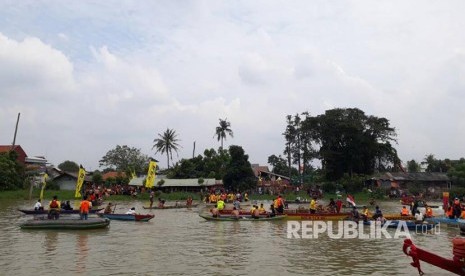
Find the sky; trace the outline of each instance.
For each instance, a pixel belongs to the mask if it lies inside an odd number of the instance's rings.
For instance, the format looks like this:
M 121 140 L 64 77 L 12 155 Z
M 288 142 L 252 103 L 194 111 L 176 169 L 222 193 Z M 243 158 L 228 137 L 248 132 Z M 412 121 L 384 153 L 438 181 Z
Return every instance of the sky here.
M 337 1 L 278 1 L 274 0 L 252 1 L 188 1 L 56 1 L 0 0 L 0 144 L 12 144 L 17 116 L 21 114 L 16 141 L 30 156 L 45 156 L 55 167 L 66 159 L 81 164 L 89 171 L 99 169 L 99 160 L 118 145 L 133 147 L 160 161 L 159 166 L 166 169 L 166 157 L 152 149 L 154 139 L 169 128 L 177 132 L 181 147 L 173 162 L 192 157 L 194 140 L 196 156 L 205 150 L 221 146 L 214 133 L 220 119 L 228 119 L 235 136 L 227 138 L 223 146 L 241 145 L 252 163 L 266 165 L 269 155 L 284 155 L 286 116 L 306 112 L 315 117 L 332 108 L 359 108 L 368 115 L 387 118 L 398 134 L 396 148 L 403 163 L 409 160 L 421 161 L 430 153 L 439 159 L 464 157 L 465 117 L 465 1 Z

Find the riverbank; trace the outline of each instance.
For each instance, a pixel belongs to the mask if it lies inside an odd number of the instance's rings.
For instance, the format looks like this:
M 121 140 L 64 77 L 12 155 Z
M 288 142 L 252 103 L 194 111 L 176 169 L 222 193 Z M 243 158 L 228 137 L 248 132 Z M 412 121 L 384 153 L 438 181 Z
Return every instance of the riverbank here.
M 28 188 L 23 190 L 9 191 L 0 191 L 0 200 L 8 201 L 9 200 L 35 200 L 39 198 L 40 194 L 40 189 L 34 189 L 31 198 L 29 198 L 29 192 Z M 200 193 L 182 192 L 173 192 L 171 193 L 163 193 L 156 196 L 164 199 L 168 201 L 184 201 L 189 197 L 196 201 L 200 200 Z M 44 201 L 50 201 L 55 194 L 59 200 L 78 200 L 74 197 L 75 193 L 74 191 L 57 190 L 46 190 L 44 193 Z M 144 194 L 139 194 L 135 197 L 127 195 L 113 195 L 104 200 L 112 201 L 149 200 L 149 193 L 142 193 Z M 285 199 L 289 201 L 293 201 L 299 198 L 304 201 L 310 201 L 310 197 L 303 191 L 297 193 L 293 192 L 282 194 Z M 254 201 L 268 201 L 276 199 L 276 195 L 270 195 L 266 194 L 262 195 L 258 194 L 249 194 L 249 200 Z M 370 194 L 365 192 L 354 193 L 354 197 L 357 204 L 364 204 L 370 201 Z M 330 198 L 337 199 L 336 194 L 324 194 L 323 200 L 328 201 Z M 395 201 L 399 199 L 392 200 L 388 199 L 375 200 L 378 201 Z M 345 197 L 341 199 L 345 202 Z

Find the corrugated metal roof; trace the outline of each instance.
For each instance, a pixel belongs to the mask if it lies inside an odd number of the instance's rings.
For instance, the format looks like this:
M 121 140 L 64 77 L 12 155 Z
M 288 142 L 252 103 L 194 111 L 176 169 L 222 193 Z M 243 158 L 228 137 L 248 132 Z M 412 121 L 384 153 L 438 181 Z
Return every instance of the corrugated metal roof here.
M 418 172 L 414 173 L 402 172 L 389 172 L 373 178 L 375 179 L 388 180 L 411 181 L 450 181 L 450 180 L 446 173 L 432 172 Z

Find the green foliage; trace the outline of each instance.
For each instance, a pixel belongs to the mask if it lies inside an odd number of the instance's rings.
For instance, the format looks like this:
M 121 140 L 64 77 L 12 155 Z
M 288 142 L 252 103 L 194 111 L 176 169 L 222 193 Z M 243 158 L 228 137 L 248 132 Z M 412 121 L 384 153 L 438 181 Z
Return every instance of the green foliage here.
M 153 140 L 154 144 L 152 148 L 153 149 L 155 148 L 157 153 L 159 152 L 163 154 L 166 153 L 167 157 L 167 162 L 168 170 L 170 167 L 170 160 L 173 161 L 172 154 L 173 151 L 177 152 L 180 146 L 178 143 L 181 140 L 177 139 L 178 135 L 174 129 L 171 129 L 167 128 L 167 130 L 162 134 L 158 134 L 158 138 L 157 138 Z
M 334 182 L 323 182 L 321 186 L 324 192 L 327 193 L 335 193 L 337 189 L 337 184 Z
M 200 155 L 194 158 L 190 159 L 183 159 L 175 164 L 174 167 L 169 170 L 168 177 L 171 178 L 178 178 L 182 179 L 193 178 L 209 178 L 222 179 L 225 174 L 227 165 L 229 164 L 230 156 L 228 152 L 220 149 L 218 153 L 213 149 L 207 150 L 204 151 L 204 156 Z
M 450 169 L 447 174 L 451 179 L 453 184 L 456 185 L 464 187 L 465 185 L 465 163 L 460 163 Z
M 103 178 L 102 174 L 98 171 L 95 171 L 92 176 L 92 182 L 98 184 L 104 183 L 103 182 Z
M 146 155 L 141 153 L 140 149 L 135 148 L 131 148 L 126 145 L 121 146 L 117 145 L 116 148 L 109 151 L 106 154 L 99 162 L 100 167 L 105 166 L 109 168 L 113 171 L 117 171 L 124 172 L 133 170 L 137 173 L 142 173 L 148 161 L 149 157 Z
M 163 186 L 165 182 L 164 179 L 160 179 L 157 183 L 158 187 L 159 187 Z
M 67 172 L 71 172 L 76 173 L 79 171 L 79 166 L 76 162 L 68 160 L 66 160 L 58 165 L 58 168 L 63 171 Z
M 426 172 L 442 172 L 447 173 L 452 166 L 452 164 L 451 160 L 447 159 L 443 160 L 436 159 L 433 154 L 428 154 L 430 155 L 425 156 L 424 162 L 421 163 L 427 165 L 426 170 Z
M 376 199 L 381 199 L 385 198 L 386 194 L 387 194 L 387 190 L 382 188 L 376 188 L 372 191 L 371 196 L 371 198 Z
M 229 151 L 231 158 L 230 162 L 227 167 L 225 175 L 223 179 L 223 183 L 226 189 L 233 191 L 244 191 L 255 188 L 257 184 L 257 181 L 250 164 L 248 160 L 248 155 L 245 154 L 243 149 L 239 146 L 231 145 Z
M 219 119 L 219 125 L 220 126 L 216 127 L 215 135 L 216 135 L 219 142 L 221 139 L 221 148 L 219 149 L 223 149 L 223 140 L 225 140 L 227 136 L 227 134 L 232 137 L 233 137 L 233 132 L 230 127 L 231 126 L 230 122 L 227 121 L 227 118 L 223 120 L 221 119 Z
M 11 190 L 22 188 L 23 183 L 25 178 L 23 171 L 23 167 L 16 162 L 17 155 L 13 150 L 8 153 L 0 153 L 0 191 Z
M 366 176 L 362 175 L 354 175 L 350 176 L 349 174 L 346 174 L 339 180 L 342 186 L 346 193 L 354 193 L 363 191 L 364 183 Z
M 453 199 L 455 197 L 461 197 L 465 195 L 465 187 L 454 187 L 454 186 L 450 189 L 449 194 L 450 192 L 450 196 L 449 198 Z
M 383 171 L 394 167 L 399 161 L 396 150 L 391 145 L 396 135 L 395 129 L 390 126 L 388 119 L 368 116 L 361 110 L 355 108 L 326 110 L 325 114 L 314 117 L 305 114 L 305 119 L 299 123 L 297 119 L 291 120 L 288 115 L 288 125 L 285 134 L 288 150 L 295 160 L 300 153 L 292 149 L 295 144 L 302 154 L 306 154 L 309 161 L 314 157 L 320 157 L 327 180 L 337 180 L 345 174 L 371 174 L 376 170 Z M 319 151 L 313 151 L 311 145 L 319 145 Z M 302 145 L 307 145 L 306 150 L 302 149 Z M 305 166 L 305 158 L 301 158 Z
M 410 173 L 416 172 L 420 172 L 421 168 L 420 164 L 416 162 L 416 161 L 412 159 L 411 161 L 407 161 L 407 171 Z

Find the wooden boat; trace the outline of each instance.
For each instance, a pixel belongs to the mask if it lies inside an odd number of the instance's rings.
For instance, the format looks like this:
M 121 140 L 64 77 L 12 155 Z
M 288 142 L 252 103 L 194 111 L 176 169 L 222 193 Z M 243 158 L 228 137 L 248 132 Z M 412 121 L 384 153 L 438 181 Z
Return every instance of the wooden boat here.
M 401 224 L 405 223 L 404 224 L 403 226 L 401 225 L 400 227 L 405 227 L 409 230 L 414 230 L 418 232 L 428 231 L 434 228 L 435 224 L 433 223 L 417 223 L 414 221 L 394 220 L 388 220 L 383 224 L 378 224 L 381 226 L 385 226 L 386 223 L 386 227 L 389 228 L 398 228 L 400 223 Z M 364 221 L 363 224 L 366 225 L 370 225 L 378 222 L 371 220 L 367 221 Z
M 199 214 L 199 216 L 207 220 L 212 221 L 273 221 L 282 220 L 286 218 L 288 216 L 284 215 L 278 215 L 273 217 L 265 216 L 261 216 L 258 218 L 253 218 L 252 216 L 248 215 L 242 215 L 238 218 L 235 217 L 230 215 L 225 215 L 218 217 L 214 217 L 210 214 Z
M 171 209 L 188 208 L 194 208 L 198 206 L 200 204 L 193 204 L 189 206 L 187 205 L 170 205 L 161 207 L 155 206 L 151 207 L 145 206 L 142 207 L 145 209 Z
M 383 214 L 383 217 L 387 220 L 407 220 L 407 221 L 411 220 L 415 220 L 415 217 L 410 215 L 408 216 L 403 216 L 398 213 L 392 213 L 390 214 Z M 371 216 L 368 217 L 371 218 Z
M 98 216 L 105 218 L 107 218 L 113 220 L 135 221 L 146 221 L 144 222 L 151 220 L 156 215 L 150 214 L 133 214 L 135 215 L 129 214 L 109 214 L 99 213 Z
M 411 265 L 417 269 L 420 275 L 423 275 L 424 273 L 421 268 L 420 261 L 423 261 L 458 275 L 465 275 L 465 263 L 462 261 L 465 257 L 465 239 L 461 238 L 454 238 L 452 242 L 453 242 L 453 259 L 447 259 L 433 253 L 420 248 L 416 247 L 410 239 L 404 239 L 403 251 L 406 255 L 412 257 L 412 261 Z
M 61 218 L 56 220 L 44 218 L 34 219 L 29 220 L 19 225 L 23 229 L 47 229 L 70 230 L 83 230 L 103 228 L 107 227 L 110 223 L 110 219 L 94 217 L 86 220 L 82 220 L 78 218 Z
M 464 220 L 460 219 L 452 219 L 445 217 L 434 217 L 430 218 L 426 218 L 425 221 L 433 223 L 437 223 L 444 224 L 448 225 L 457 226 Z
M 292 220 L 318 220 L 327 221 L 331 220 L 332 221 L 345 219 L 351 216 L 351 214 L 347 212 L 343 213 L 318 212 L 313 214 L 308 210 L 294 209 L 285 209 L 283 213 L 287 215 L 287 219 Z
M 19 211 L 25 213 L 23 214 L 32 215 L 44 215 L 49 213 L 49 211 L 47 210 L 35 210 L 23 209 L 19 209 Z M 60 209 L 60 214 L 79 214 L 80 212 L 80 210 L 66 210 L 62 209 L 61 211 Z M 103 210 L 105 208 L 100 208 L 98 209 L 93 209 L 89 210 L 89 213 L 95 213 Z

